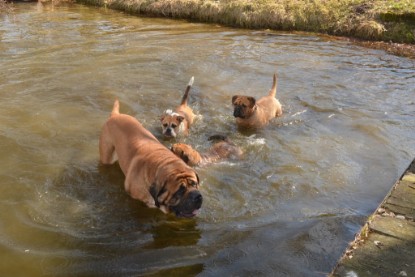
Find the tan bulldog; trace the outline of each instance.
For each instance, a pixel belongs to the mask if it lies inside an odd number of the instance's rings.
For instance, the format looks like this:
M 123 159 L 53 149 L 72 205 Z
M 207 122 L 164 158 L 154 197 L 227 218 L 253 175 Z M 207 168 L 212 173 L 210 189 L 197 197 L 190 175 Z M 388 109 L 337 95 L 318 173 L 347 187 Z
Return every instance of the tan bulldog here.
M 243 151 L 226 137 L 218 135 L 216 135 L 209 138 L 209 140 L 220 140 L 213 145 L 207 152 L 201 154 L 190 146 L 190 145 L 182 143 L 176 143 L 172 145 L 171 149 L 173 153 L 174 153 L 190 166 L 205 165 L 211 163 L 217 162 L 224 159 L 228 158 L 237 159 L 242 159 Z
M 270 90 L 268 95 L 261 98 L 257 101 L 254 97 L 248 96 L 236 95 L 232 97 L 232 102 L 234 109 L 233 115 L 236 119 L 236 122 L 239 127 L 250 128 L 261 128 L 268 124 L 271 119 L 282 115 L 282 107 L 279 101 L 275 98 L 276 94 L 277 86 L 277 76 L 278 75 L 274 74 L 273 79 L 273 84 Z
M 176 111 L 170 110 L 166 110 L 162 116 L 161 115 L 162 132 L 165 137 L 170 138 L 175 137 L 180 134 L 188 135 L 190 126 L 193 122 L 195 116 L 192 110 L 188 105 L 188 100 L 189 92 L 192 86 L 194 81 L 194 77 L 191 78 L 187 86 L 180 105 L 174 110 Z
M 146 129 L 135 118 L 128 115 L 119 113 L 119 101 L 116 100 L 110 117 L 103 126 L 99 142 L 100 160 L 102 164 L 112 164 L 118 160 L 122 171 L 125 175 L 125 190 L 130 194 L 132 198 L 143 201 L 149 207 L 157 207 L 165 213 L 174 212 L 177 216 L 186 217 L 193 217 L 201 207 L 202 203 L 202 196 L 198 189 L 199 187 L 199 178 L 195 171 L 187 165 L 162 144 Z

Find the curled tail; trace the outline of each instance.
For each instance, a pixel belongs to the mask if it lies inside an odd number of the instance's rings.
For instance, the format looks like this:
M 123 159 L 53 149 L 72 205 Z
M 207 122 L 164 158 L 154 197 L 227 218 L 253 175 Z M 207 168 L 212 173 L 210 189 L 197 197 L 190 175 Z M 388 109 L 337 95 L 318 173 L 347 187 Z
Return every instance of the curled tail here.
M 119 101 L 117 98 L 114 103 L 113 108 L 111 114 L 111 116 L 118 115 L 119 113 Z
M 273 96 L 274 97 L 276 96 L 277 86 L 277 75 L 278 74 L 274 73 L 273 78 L 273 83 L 272 87 L 269 92 L 269 96 Z
M 192 86 L 194 81 L 194 77 L 192 76 L 187 86 L 184 94 L 182 98 L 181 105 L 187 105 L 188 97 L 189 92 Z

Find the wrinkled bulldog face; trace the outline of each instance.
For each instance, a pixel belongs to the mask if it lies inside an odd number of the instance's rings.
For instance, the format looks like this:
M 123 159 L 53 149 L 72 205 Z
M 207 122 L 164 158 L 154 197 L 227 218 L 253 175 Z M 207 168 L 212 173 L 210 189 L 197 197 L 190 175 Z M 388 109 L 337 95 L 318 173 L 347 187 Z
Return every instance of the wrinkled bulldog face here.
M 164 136 L 169 138 L 174 137 L 176 137 L 180 130 L 181 124 L 184 119 L 185 118 L 177 113 L 175 113 L 170 110 L 169 110 L 165 112 L 161 118 L 162 130 L 162 132 Z
M 180 158 L 187 164 L 191 166 L 193 166 L 197 165 L 200 161 L 200 154 L 189 145 L 181 143 L 176 143 L 172 145 L 171 150 L 174 154 Z
M 203 201 L 203 197 L 198 189 L 199 183 L 199 179 L 195 173 L 194 176 L 186 176 L 186 177 L 178 175 L 172 177 L 165 184 L 158 192 L 154 185 L 150 188 L 150 192 L 155 200 L 155 204 L 165 213 L 174 212 L 176 216 L 189 218 L 195 216 L 201 207 Z
M 238 117 L 244 119 L 248 118 L 253 114 L 256 101 L 254 97 L 236 95 L 232 97 L 232 103 L 234 108 L 234 112 L 233 113 L 234 117 Z

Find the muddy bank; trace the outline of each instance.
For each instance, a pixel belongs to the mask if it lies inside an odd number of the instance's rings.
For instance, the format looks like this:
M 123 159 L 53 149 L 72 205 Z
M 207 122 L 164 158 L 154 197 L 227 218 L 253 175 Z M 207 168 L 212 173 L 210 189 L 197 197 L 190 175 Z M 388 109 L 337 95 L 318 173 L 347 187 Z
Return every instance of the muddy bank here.
M 407 57 L 413 59 L 415 59 L 415 45 L 413 44 L 399 43 L 380 41 L 371 41 L 360 39 L 342 37 L 337 39 L 345 39 L 350 41 L 361 46 L 374 49 L 383 50 L 391 54 L 399 56 Z

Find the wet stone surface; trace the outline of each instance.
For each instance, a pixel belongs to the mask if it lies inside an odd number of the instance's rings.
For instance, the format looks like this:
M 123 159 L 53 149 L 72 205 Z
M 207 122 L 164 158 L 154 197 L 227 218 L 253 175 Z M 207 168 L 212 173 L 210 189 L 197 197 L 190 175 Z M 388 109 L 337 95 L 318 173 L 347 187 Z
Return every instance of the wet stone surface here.
M 413 179 L 415 166 L 415 159 L 400 180 L 395 184 L 390 193 L 377 210 L 375 215 L 369 218 L 368 222 L 350 245 L 336 267 L 331 276 L 415 276 L 415 260 L 413 255 L 415 247 L 415 224 L 414 220 L 415 210 L 415 180 Z

